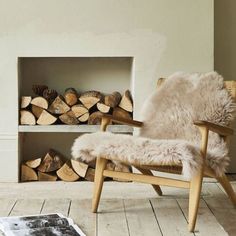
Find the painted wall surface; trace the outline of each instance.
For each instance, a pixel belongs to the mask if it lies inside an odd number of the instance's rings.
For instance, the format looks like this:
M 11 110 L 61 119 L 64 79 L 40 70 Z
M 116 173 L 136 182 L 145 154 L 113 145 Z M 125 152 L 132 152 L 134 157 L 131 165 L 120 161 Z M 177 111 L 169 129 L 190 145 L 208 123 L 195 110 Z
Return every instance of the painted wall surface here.
M 222 74 L 225 80 L 236 80 L 236 13 L 235 15 L 236 9 L 236 0 L 215 0 L 215 64 L 215 70 Z M 231 141 L 231 151 L 230 156 L 232 161 L 230 166 L 229 171 L 236 173 L 236 133 Z M 234 123 L 234 128 L 236 131 L 236 120 Z
M 0 94 L 0 106 L 1 110 L 0 123 L 0 181 L 18 181 L 17 133 L 18 99 L 17 86 L 18 82 L 17 57 L 32 57 L 36 56 L 49 57 L 115 56 L 128 57 L 134 57 L 132 84 L 131 88 L 135 103 L 135 118 L 139 118 L 139 111 L 145 97 L 155 89 L 157 78 L 165 76 L 180 70 L 192 72 L 200 71 L 201 72 L 213 70 L 213 0 L 150 0 L 146 1 L 142 0 L 96 0 L 92 1 L 78 0 L 50 0 L 46 1 L 32 0 L 0 0 L 0 80 L 3 87 Z

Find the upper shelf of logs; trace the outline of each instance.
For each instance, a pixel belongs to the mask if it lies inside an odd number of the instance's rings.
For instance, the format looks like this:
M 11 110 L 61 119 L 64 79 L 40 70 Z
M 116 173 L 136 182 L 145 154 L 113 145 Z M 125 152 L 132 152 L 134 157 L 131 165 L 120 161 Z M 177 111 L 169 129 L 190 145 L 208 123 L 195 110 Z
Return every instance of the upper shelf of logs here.
M 126 90 L 122 95 L 118 92 L 114 92 L 110 94 L 103 94 L 98 91 L 88 91 L 80 94 L 73 88 L 66 89 L 63 95 L 58 94 L 56 90 L 48 88 L 46 85 L 33 85 L 32 89 L 35 95 L 34 97 L 30 96 L 22 96 L 20 104 L 20 125 L 45 125 L 60 124 L 73 125 L 82 124 L 97 125 L 101 123 L 101 118 L 103 113 L 108 113 L 128 119 L 132 119 L 133 107 L 133 102 L 130 91 Z

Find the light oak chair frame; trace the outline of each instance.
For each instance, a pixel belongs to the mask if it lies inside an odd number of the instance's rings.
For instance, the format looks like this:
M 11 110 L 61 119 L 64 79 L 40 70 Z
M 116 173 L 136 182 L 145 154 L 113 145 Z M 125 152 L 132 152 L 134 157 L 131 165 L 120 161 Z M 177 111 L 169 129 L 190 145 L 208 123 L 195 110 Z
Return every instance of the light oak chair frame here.
M 106 170 L 106 165 L 108 160 L 105 158 L 97 158 L 96 165 L 95 177 L 94 190 L 92 204 L 92 212 L 96 213 L 100 199 L 104 178 L 107 177 L 115 178 L 137 182 L 146 183 L 151 184 L 158 195 L 162 196 L 162 191 L 160 186 L 169 186 L 189 189 L 189 231 L 192 232 L 194 231 L 196 222 L 199 205 L 201 191 L 203 178 L 205 176 L 209 177 L 216 178 L 222 186 L 232 202 L 236 207 L 236 195 L 228 179 L 224 173 L 221 177 L 216 177 L 214 170 L 208 167 L 204 162 L 206 157 L 209 131 L 215 132 L 222 136 L 226 139 L 226 137 L 233 134 L 233 130 L 231 128 L 222 126 L 206 121 L 196 121 L 192 124 L 198 127 L 201 134 L 201 152 L 203 160 L 203 164 L 201 168 L 199 168 L 198 173 L 189 181 L 178 180 L 170 178 L 155 176 L 152 174 L 151 170 L 155 170 L 155 166 L 134 166 L 143 174 L 133 173 L 128 173 L 109 170 Z M 135 127 L 142 127 L 143 123 L 138 121 L 126 119 L 109 115 L 104 115 L 102 119 L 101 128 L 102 131 L 106 131 L 107 126 L 109 125 L 111 121 L 115 121 L 117 123 L 129 125 Z

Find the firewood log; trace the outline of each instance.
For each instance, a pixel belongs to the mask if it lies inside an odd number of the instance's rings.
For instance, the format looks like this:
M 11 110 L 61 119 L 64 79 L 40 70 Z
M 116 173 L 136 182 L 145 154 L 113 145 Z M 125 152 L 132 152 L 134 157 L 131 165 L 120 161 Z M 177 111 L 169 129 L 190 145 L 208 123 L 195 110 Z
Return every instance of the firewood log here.
M 104 103 L 98 102 L 97 105 L 97 109 L 103 113 L 108 113 L 110 110 L 110 106 L 105 105 Z
M 88 121 L 89 117 L 89 113 L 88 112 L 84 114 L 78 118 L 79 121 L 83 123 L 84 122 Z
M 43 92 L 46 88 L 47 89 L 49 88 L 45 85 L 33 85 L 32 88 L 33 92 L 37 95 L 39 96 L 43 96 Z
M 127 119 L 132 119 L 132 117 L 130 113 L 122 109 L 122 108 L 117 107 L 115 108 L 114 108 L 113 112 L 113 116 L 118 117 L 124 118 Z
M 84 178 L 89 181 L 93 182 L 95 177 L 95 169 L 91 168 L 88 168 L 88 169 Z
M 100 92 L 96 91 L 90 91 L 83 93 L 79 98 L 79 99 L 84 106 L 89 109 L 95 105 L 102 99 L 102 94 Z
M 59 116 L 59 119 L 64 123 L 68 125 L 75 125 L 79 123 L 79 122 L 75 116 L 73 112 L 74 111 L 68 111 L 68 112 L 63 114 Z
M 121 95 L 120 93 L 116 91 L 116 92 L 111 93 L 113 94 L 107 95 L 105 96 L 104 101 L 105 105 L 106 105 L 113 108 L 117 107 L 121 100 Z
M 38 159 L 29 160 L 25 162 L 26 165 L 31 168 L 37 168 L 41 163 L 41 158 L 36 158 Z
M 38 180 L 41 181 L 56 181 L 58 177 L 57 176 L 56 174 L 50 173 L 45 173 L 38 171 Z
M 72 168 L 70 161 L 68 161 L 56 172 L 58 176 L 61 180 L 69 182 L 73 182 L 79 179 L 80 177 L 75 172 Z
M 115 170 L 115 166 L 116 166 L 112 161 L 108 161 L 106 166 L 106 170 L 113 170 L 111 171 Z
M 37 124 L 42 125 L 50 125 L 56 122 L 57 119 L 58 118 L 54 116 L 50 114 L 50 113 L 45 110 L 43 110 L 40 116 L 37 121 Z
M 43 97 L 36 97 L 32 99 L 31 104 L 32 104 L 41 108 L 46 109 L 48 108 L 48 101 Z
M 78 96 L 77 91 L 73 88 L 67 88 L 65 91 L 64 96 L 66 103 L 70 106 L 71 106 L 75 105 L 78 101 Z
M 55 99 L 58 95 L 57 91 L 53 89 L 45 89 L 43 92 L 43 97 L 51 104 Z
M 89 166 L 87 164 L 71 159 L 71 164 L 75 172 L 81 177 L 85 177 L 87 171 Z
M 48 110 L 50 112 L 53 114 L 63 114 L 69 111 L 70 109 L 70 107 L 63 101 L 63 97 L 59 95 L 59 97 L 58 95 L 54 101 L 53 101 Z
M 84 115 L 84 114 L 89 112 L 88 110 L 84 105 L 80 104 L 77 104 L 73 106 L 72 105 L 71 109 L 74 113 L 77 118 L 83 115 Z
M 62 167 L 63 163 L 63 161 L 61 157 L 60 157 L 58 153 L 51 149 L 50 149 L 43 159 L 38 169 L 41 172 L 51 172 L 57 170 Z
M 119 107 L 120 107 L 125 110 L 129 112 L 132 112 L 133 110 L 133 103 L 131 94 L 129 90 L 126 90 L 123 96 L 122 97 L 121 102 L 120 100 Z
M 24 108 L 26 108 L 30 105 L 32 98 L 31 96 L 22 96 L 21 99 L 21 103 L 20 107 L 23 109 Z
M 31 107 L 32 114 L 33 113 L 36 118 L 39 118 L 41 114 L 44 110 L 43 108 L 33 105 Z
M 25 110 L 21 110 L 20 113 L 20 124 L 23 125 L 34 125 L 36 124 L 36 120 L 33 114 L 29 111 Z
M 36 171 L 33 169 L 24 164 L 22 164 L 21 167 L 21 181 L 34 181 L 38 180 L 38 177 Z
M 91 125 L 97 125 L 101 124 L 101 121 L 103 114 L 99 111 L 95 112 L 92 112 L 94 113 L 90 114 L 88 121 L 88 124 Z
M 132 169 L 131 166 L 130 166 L 123 164 L 122 165 L 120 164 L 118 165 L 116 165 L 114 171 L 124 172 L 128 173 L 132 173 Z M 132 182 L 128 180 L 119 179 L 117 178 L 113 178 L 114 181 L 125 182 Z

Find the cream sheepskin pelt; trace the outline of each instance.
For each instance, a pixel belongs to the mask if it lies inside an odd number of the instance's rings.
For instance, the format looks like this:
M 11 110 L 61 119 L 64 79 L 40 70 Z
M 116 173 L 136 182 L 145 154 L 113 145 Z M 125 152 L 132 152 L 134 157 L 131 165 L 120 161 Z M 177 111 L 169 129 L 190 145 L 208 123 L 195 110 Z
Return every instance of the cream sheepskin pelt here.
M 72 154 L 73 158 L 88 162 L 93 160 L 97 157 L 103 157 L 111 160 L 135 165 L 165 165 L 182 164 L 183 167 L 182 172 L 187 179 L 191 178 L 202 163 L 202 158 L 200 152 L 200 144 L 201 138 L 200 133 L 197 127 L 193 125 L 193 121 L 198 120 L 205 120 L 216 123 L 221 125 L 228 126 L 233 119 L 234 105 L 233 101 L 227 90 L 223 86 L 223 77 L 214 72 L 203 74 L 194 74 L 176 73 L 169 77 L 146 101 L 143 107 L 142 114 L 143 126 L 140 130 L 138 138 L 133 136 L 100 132 L 96 133 L 83 135 L 76 139 L 72 148 Z M 219 176 L 224 173 L 229 161 L 227 145 L 222 138 L 217 134 L 210 132 L 206 162 Z

